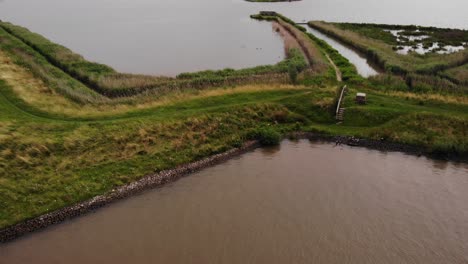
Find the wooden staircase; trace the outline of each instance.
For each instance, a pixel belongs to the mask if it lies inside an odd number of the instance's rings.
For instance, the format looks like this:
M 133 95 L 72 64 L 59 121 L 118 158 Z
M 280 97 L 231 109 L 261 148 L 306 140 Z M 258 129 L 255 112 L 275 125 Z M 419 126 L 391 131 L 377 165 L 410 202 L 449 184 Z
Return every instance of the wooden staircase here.
M 342 89 L 338 102 L 336 111 L 336 115 L 335 117 L 337 121 L 341 122 L 344 120 L 344 116 L 345 108 L 341 106 L 343 106 L 343 99 L 345 95 L 347 90 L 347 86 L 345 85 Z
M 338 113 L 336 115 L 336 120 L 341 121 L 345 120 L 344 119 L 344 116 L 345 108 L 339 108 Z

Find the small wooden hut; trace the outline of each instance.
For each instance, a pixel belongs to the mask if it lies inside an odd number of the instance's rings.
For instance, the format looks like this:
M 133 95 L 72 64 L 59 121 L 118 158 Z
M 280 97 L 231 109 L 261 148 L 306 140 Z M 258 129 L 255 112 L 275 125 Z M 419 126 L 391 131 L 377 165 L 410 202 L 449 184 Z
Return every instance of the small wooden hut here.
M 367 95 L 364 93 L 358 93 L 357 92 L 356 97 L 355 99 L 356 103 L 361 104 L 366 104 L 367 100 Z

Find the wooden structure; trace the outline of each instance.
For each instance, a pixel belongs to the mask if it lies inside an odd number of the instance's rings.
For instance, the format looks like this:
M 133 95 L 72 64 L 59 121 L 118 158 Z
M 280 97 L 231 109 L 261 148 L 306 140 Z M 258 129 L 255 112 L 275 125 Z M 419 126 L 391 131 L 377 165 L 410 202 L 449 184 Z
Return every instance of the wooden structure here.
M 344 96 L 346 92 L 347 88 L 346 84 L 342 89 L 341 92 L 340 96 L 338 100 L 336 111 L 336 120 L 341 121 L 345 120 L 344 119 L 344 114 L 345 108 L 342 107 L 343 103 Z
M 355 99 L 356 103 L 361 104 L 366 104 L 367 100 L 367 97 L 365 93 L 358 93 L 357 92 L 356 97 Z

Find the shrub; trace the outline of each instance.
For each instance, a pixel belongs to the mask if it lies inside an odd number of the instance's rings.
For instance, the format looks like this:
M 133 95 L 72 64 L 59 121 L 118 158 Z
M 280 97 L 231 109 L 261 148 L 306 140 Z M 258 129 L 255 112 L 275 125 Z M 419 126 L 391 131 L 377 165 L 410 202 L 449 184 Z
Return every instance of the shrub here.
M 280 142 L 281 138 L 281 134 L 274 129 L 270 127 L 266 127 L 264 128 L 256 129 L 248 134 L 248 138 L 258 140 L 262 146 L 269 146 L 278 145 Z
M 290 64 L 288 70 L 289 77 L 292 84 L 296 84 L 297 83 L 297 79 L 298 73 L 296 66 L 292 64 Z

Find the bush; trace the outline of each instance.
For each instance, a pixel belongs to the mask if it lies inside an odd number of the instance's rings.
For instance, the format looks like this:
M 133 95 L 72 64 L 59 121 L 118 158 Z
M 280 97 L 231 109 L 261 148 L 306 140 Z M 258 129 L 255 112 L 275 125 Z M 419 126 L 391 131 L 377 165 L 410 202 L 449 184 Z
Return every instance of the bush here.
M 296 66 L 292 64 L 290 64 L 289 67 L 288 72 L 290 80 L 292 84 L 296 84 L 297 82 L 298 72 Z
M 248 138 L 258 140 L 262 146 L 271 146 L 278 145 L 280 142 L 281 138 L 281 134 L 272 128 L 270 127 L 266 127 L 268 128 L 262 128 L 255 130 L 250 133 L 249 132 Z

